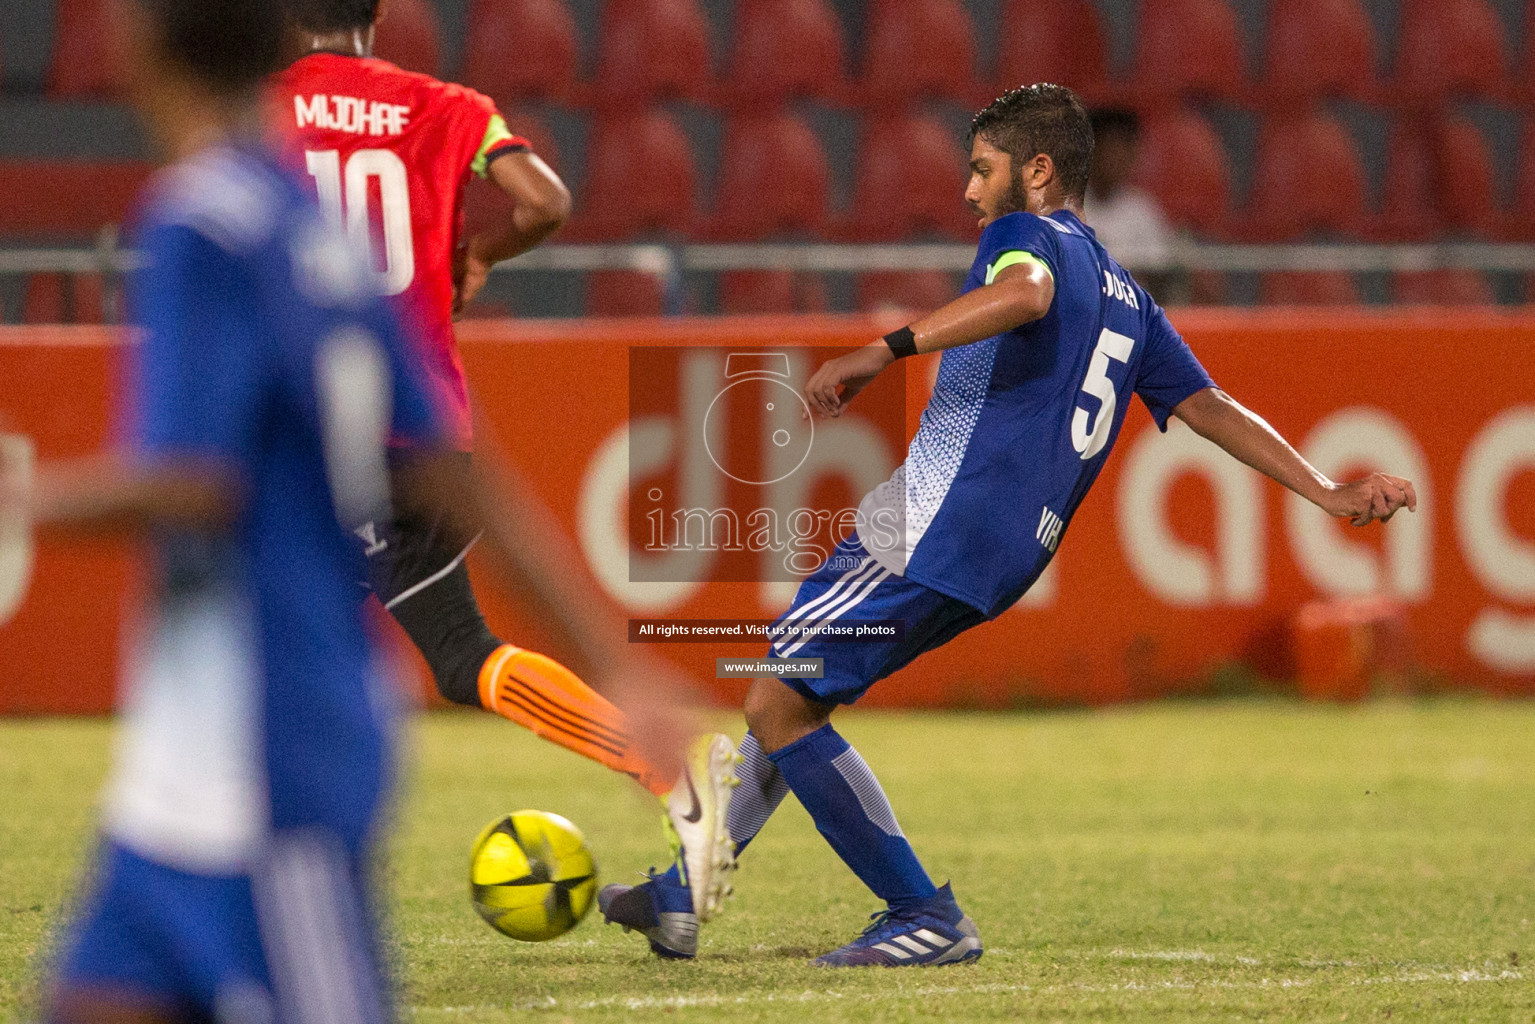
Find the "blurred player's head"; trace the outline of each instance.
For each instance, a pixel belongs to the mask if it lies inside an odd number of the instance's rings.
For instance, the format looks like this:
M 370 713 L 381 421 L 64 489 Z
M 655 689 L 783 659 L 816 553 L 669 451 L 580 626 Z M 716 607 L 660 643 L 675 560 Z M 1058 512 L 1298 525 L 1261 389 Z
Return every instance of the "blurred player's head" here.
M 1109 197 L 1130 179 L 1139 153 L 1140 123 L 1138 115 L 1132 110 L 1121 108 L 1105 108 L 1092 111 L 1090 117 L 1094 138 L 1094 146 L 1090 176 L 1090 190 L 1095 197 Z
M 293 27 L 311 41 L 318 40 L 325 41 L 330 37 L 356 34 L 363 50 L 371 53 L 373 28 L 381 14 L 382 0 L 285 0 Z M 323 48 L 334 48 L 334 44 L 327 43 Z
M 971 127 L 971 176 L 965 197 L 980 216 L 983 227 L 1000 217 L 1018 211 L 1044 213 L 1064 207 L 1080 209 L 1085 195 L 1093 151 L 1093 131 L 1086 111 L 1072 89 L 1043 83 L 1010 90 L 974 116 Z
M 126 86 L 154 133 L 173 150 L 180 147 L 190 122 L 215 118 L 222 120 L 243 116 L 266 77 L 280 66 L 286 26 L 280 4 L 242 0 L 119 0 L 119 36 L 124 46 Z
M 128 0 L 122 5 L 126 10 L 133 71 L 181 77 L 211 93 L 226 96 L 251 95 L 280 63 L 284 24 L 281 5 L 247 0 Z

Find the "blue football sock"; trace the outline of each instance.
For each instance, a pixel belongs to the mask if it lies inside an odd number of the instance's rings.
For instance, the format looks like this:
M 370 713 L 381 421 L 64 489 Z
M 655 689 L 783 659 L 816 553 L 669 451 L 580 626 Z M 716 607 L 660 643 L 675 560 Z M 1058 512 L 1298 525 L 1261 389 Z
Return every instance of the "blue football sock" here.
M 768 756 L 829 843 L 865 884 L 895 909 L 932 898 L 937 891 L 900 829 L 886 795 L 863 758 L 829 724 Z
M 763 751 L 754 734 L 748 732 L 738 748 L 738 753 L 742 759 L 736 770 L 740 783 L 732 796 L 727 815 L 727 830 L 735 844 L 735 851 L 738 856 L 758 833 L 789 792 L 789 787 L 778 768 Z

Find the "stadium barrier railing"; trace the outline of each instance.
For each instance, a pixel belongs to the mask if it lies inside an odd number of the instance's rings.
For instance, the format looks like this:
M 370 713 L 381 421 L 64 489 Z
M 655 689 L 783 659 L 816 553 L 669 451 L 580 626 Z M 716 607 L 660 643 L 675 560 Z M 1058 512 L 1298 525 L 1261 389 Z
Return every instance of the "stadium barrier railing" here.
M 497 276 L 537 273 L 584 274 L 599 271 L 631 271 L 655 277 L 665 298 L 665 312 L 676 315 L 684 311 L 683 289 L 686 275 L 771 270 L 816 274 L 850 274 L 884 271 L 968 272 L 974 259 L 974 247 L 961 244 L 840 244 L 800 243 L 702 244 L 548 244 L 494 269 Z M 1275 244 L 1230 244 L 1203 242 L 1183 235 L 1177 239 L 1165 265 L 1145 269 L 1151 274 L 1259 274 L 1277 272 L 1409 273 L 1445 269 L 1521 275 L 1535 274 L 1535 244 L 1456 242 L 1409 244 L 1314 243 Z M 120 305 L 116 300 L 121 275 L 138 265 L 138 254 L 118 247 L 116 229 L 108 227 L 94 248 L 0 248 L 0 278 L 37 274 L 100 275 L 106 280 L 107 321 L 111 322 Z M 1186 289 L 1174 287 L 1172 299 L 1184 297 Z

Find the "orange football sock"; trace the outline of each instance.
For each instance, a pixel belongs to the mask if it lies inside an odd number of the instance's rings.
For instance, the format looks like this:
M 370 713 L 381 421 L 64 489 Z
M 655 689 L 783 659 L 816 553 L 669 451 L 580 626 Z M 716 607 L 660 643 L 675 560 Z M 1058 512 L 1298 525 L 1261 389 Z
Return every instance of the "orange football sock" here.
M 549 657 L 507 644 L 497 649 L 482 666 L 479 677 L 481 706 L 532 731 L 537 735 L 631 777 L 659 797 L 669 792 L 676 780 L 664 778 L 632 748 L 625 714 L 578 678 L 573 672 Z

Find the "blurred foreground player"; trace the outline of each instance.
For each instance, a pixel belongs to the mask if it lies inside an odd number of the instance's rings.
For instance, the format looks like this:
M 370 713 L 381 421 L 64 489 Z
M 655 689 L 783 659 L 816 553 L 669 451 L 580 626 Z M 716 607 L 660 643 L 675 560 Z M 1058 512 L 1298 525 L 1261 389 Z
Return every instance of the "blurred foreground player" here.
M 570 213 L 570 195 L 556 174 L 508 127 L 490 99 L 472 90 L 402 69 L 371 56 L 376 21 L 386 13 L 378 0 L 288 0 L 306 54 L 274 79 L 274 118 L 316 189 L 323 210 L 362 243 L 371 243 L 378 287 L 422 327 L 423 356 L 435 395 L 447 412 L 459 472 L 471 473 L 472 421 L 466 380 L 451 320 L 482 287 L 492 266 L 534 248 L 562 225 Z M 543 737 L 634 778 L 662 800 L 682 868 L 694 884 L 684 917 L 670 917 L 679 935 L 696 943 L 697 922 L 717 912 L 735 861 L 723 821 L 733 779 L 733 749 L 726 736 L 703 736 L 690 750 L 684 779 L 655 765 L 637 748 L 632 725 L 620 708 L 554 659 L 504 643 L 488 629 L 473 592 L 464 558 L 475 540 L 431 512 L 401 507 L 394 518 L 362 527 L 374 591 L 424 655 L 445 699 L 502 715 Z M 472 173 L 489 179 L 514 201 L 509 218 L 460 245 L 464 191 Z M 642 702 L 650 695 L 617 693 L 622 673 L 591 681 L 621 705 Z M 522 487 L 510 486 L 508 516 L 522 518 Z
M 1264 421 L 1218 390 L 1162 311 L 1097 241 L 1080 217 L 1094 141 L 1086 113 L 1070 89 L 1037 84 L 1007 93 L 974 117 L 967 200 L 981 218 L 982 239 L 964 296 L 908 327 L 821 366 L 804 390 L 811 409 L 833 417 L 890 363 L 903 356 L 945 350 L 934 392 L 902 468 L 863 500 L 853 533 L 801 587 L 783 621 L 809 626 L 841 618 L 904 620 L 904 642 L 861 645 L 792 640 L 774 644 L 772 657 L 824 658 L 824 679 L 759 678 L 748 695 L 741 781 L 727 821 L 740 853 L 792 789 L 837 853 L 886 905 L 862 936 L 814 961 L 821 966 L 919 966 L 972 960 L 983 953 L 979 932 L 946 885 L 936 889 L 904 836 L 883 790 L 867 764 L 829 723 L 836 706 L 856 702 L 874 682 L 1012 606 L 1048 566 L 1068 523 L 1107 459 L 1133 393 L 1140 395 L 1162 430 L 1173 415 L 1242 461 L 1339 517 L 1364 525 L 1417 503 L 1409 481 L 1379 474 L 1348 484 L 1334 483 L 1310 466 Z M 609 919 L 628 924 L 639 887 L 608 886 L 599 897 Z M 665 876 L 644 886 L 676 886 L 681 880 Z M 932 750 L 925 757 L 963 756 Z
M 415 358 L 352 249 L 259 145 L 258 85 L 279 60 L 284 27 L 279 6 L 245 0 L 125 0 L 118 4 L 132 99 L 174 164 L 151 184 L 135 240 L 148 261 L 130 282 L 130 306 L 143 335 L 132 380 L 133 419 L 125 451 L 47 472 L 32 495 L 0 472 L 0 506 L 20 505 L 38 525 L 75 532 L 146 536 L 156 543 L 151 609 L 127 673 L 126 699 L 93 880 L 77 918 L 64 934 L 45 1013 L 54 1022 L 223 1021 L 238 1024 L 380 1024 L 392 1017 L 370 900 L 369 859 L 393 775 L 396 699 L 364 621 L 355 583 L 365 567 L 352 528 L 389 512 L 389 437 L 411 438 L 416 455 L 399 491 L 419 503 L 440 492 L 445 440 Z M 605 616 L 556 571 L 495 544 L 514 579 L 533 584 L 565 639 L 623 635 L 617 616 Z M 613 670 L 666 690 L 673 682 L 614 640 L 596 654 Z M 648 735 L 667 736 L 670 719 L 640 709 Z M 493 539 L 527 535 L 492 520 Z M 453 501 L 490 501 L 459 491 Z
M 126 451 L 46 476 L 31 504 L 38 525 L 154 538 L 156 555 L 151 614 L 130 663 L 115 765 L 104 799 L 103 835 L 92 888 L 65 939 L 47 1011 L 49 1021 L 341 1021 L 380 1024 L 391 1015 L 370 905 L 368 853 L 394 764 L 390 702 L 353 593 L 359 561 L 347 526 L 387 502 L 384 448 L 391 430 L 432 443 L 440 430 L 392 317 L 368 291 L 364 268 L 301 192 L 252 141 L 258 85 L 280 58 L 284 30 L 279 7 L 240 0 L 124 0 L 119 4 L 131 96 L 173 164 L 150 184 L 135 241 L 148 262 L 130 281 L 130 308 L 143 334 L 132 381 L 133 417 Z

